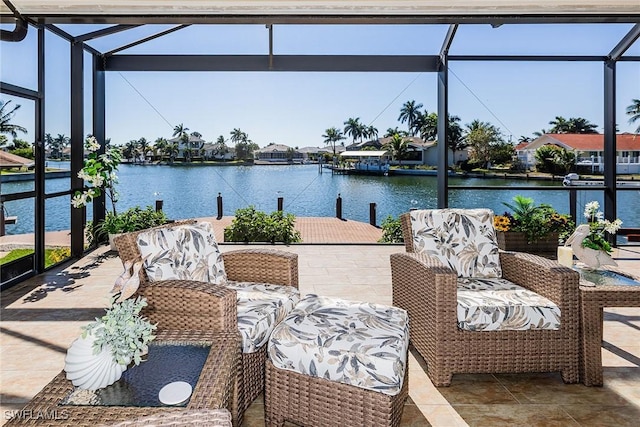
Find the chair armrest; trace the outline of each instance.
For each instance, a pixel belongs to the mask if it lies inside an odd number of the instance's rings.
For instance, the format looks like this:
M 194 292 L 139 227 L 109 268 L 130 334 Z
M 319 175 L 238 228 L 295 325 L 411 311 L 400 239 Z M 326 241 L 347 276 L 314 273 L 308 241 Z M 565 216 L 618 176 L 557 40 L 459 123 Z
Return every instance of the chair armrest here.
M 293 286 L 298 289 L 298 255 L 294 253 L 277 250 L 265 249 L 242 249 L 222 253 L 225 271 L 229 280 L 245 282 L 254 282 Z
M 575 305 L 577 309 L 579 294 L 579 273 L 572 269 L 561 265 L 554 261 L 532 254 L 516 252 L 500 252 L 500 261 L 504 278 L 541 295 L 549 299 L 560 306 L 562 310 L 571 306 Z
M 236 292 L 223 286 L 202 282 L 186 280 L 167 280 L 149 283 L 139 288 L 137 293 L 147 299 L 148 305 L 142 312 L 153 323 L 157 323 L 159 329 L 187 330 L 221 332 L 220 331 L 235 331 L 237 327 L 237 321 Z
M 424 328 L 425 324 L 436 325 L 437 333 L 453 332 L 457 326 L 457 275 L 450 267 L 446 266 L 438 259 L 421 253 L 397 253 L 390 256 L 392 279 L 393 305 L 400 307 L 408 311 L 412 328 Z

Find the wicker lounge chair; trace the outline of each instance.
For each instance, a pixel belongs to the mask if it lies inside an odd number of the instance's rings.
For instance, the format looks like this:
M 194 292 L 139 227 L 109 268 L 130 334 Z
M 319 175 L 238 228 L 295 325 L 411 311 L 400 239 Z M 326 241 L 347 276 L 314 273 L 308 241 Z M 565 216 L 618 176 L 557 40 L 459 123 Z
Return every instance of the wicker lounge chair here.
M 427 363 L 428 374 L 435 386 L 449 386 L 453 373 L 487 373 L 560 372 L 565 383 L 576 383 L 579 379 L 578 364 L 579 360 L 578 273 L 553 261 L 530 254 L 500 251 L 497 255 L 502 272 L 502 277 L 555 303 L 561 314 L 558 329 L 500 330 L 467 330 L 460 327 L 458 312 L 458 274 L 429 251 L 416 246 L 422 244 L 412 227 L 411 215 L 421 212 L 428 215 L 430 211 L 412 211 L 401 216 L 406 253 L 391 254 L 393 294 L 393 304 L 408 311 L 411 324 L 411 342 Z M 493 225 L 493 213 L 485 209 L 492 217 L 485 225 L 490 236 Z M 464 214 L 464 210 L 456 210 L 458 214 Z M 439 229 L 431 229 L 437 235 Z M 478 242 L 471 241 L 472 246 Z
M 158 324 L 158 329 L 219 331 L 238 330 L 236 299 L 236 291 L 221 285 L 188 280 L 173 280 L 150 282 L 144 270 L 141 268 L 138 294 L 146 297 L 149 304 L 144 313 L 153 322 Z M 223 253 L 224 267 L 228 280 L 240 282 L 253 282 L 298 287 L 298 263 L 297 254 L 276 250 L 254 249 L 243 249 Z M 242 378 L 241 385 L 236 392 L 240 417 L 257 396 L 264 391 L 264 374 L 267 346 L 263 345 L 258 351 L 250 353 L 242 353 Z M 122 262 L 136 260 L 141 258 L 136 239 L 141 232 L 133 232 L 125 234 L 114 239 Z M 194 224 L 196 221 L 186 221 L 179 224 Z M 159 227 L 154 229 L 178 225 L 174 223 Z

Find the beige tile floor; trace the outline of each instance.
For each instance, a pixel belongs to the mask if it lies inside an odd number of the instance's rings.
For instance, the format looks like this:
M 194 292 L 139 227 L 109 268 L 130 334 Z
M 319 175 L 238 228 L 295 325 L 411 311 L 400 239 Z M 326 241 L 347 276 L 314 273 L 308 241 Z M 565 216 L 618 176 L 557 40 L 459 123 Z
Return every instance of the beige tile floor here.
M 636 426 L 640 417 L 640 309 L 606 309 L 603 356 L 605 386 L 564 385 L 558 374 L 503 375 L 455 375 L 451 387 L 435 388 L 426 375 L 420 360 L 411 355 L 409 366 L 410 402 L 405 408 L 404 426 L 579 426 Z M 66 349 L 79 334 L 79 328 L 100 315 L 107 303 L 107 293 L 121 269 L 120 261 L 115 254 L 103 248 L 73 264 L 34 278 L 2 293 L 2 310 L 0 320 L 0 411 L 3 422 L 18 410 L 62 369 Z M 278 248 L 299 254 L 300 289 L 303 294 L 312 293 L 387 304 L 391 304 L 391 282 L 389 255 L 405 249 L 401 246 L 367 245 L 301 245 Z M 617 254 L 623 269 L 636 274 L 640 274 L 640 247 Z M 245 426 L 263 426 L 262 400 L 258 399 L 247 412 Z M 222 251 L 232 250 L 238 246 L 222 245 Z

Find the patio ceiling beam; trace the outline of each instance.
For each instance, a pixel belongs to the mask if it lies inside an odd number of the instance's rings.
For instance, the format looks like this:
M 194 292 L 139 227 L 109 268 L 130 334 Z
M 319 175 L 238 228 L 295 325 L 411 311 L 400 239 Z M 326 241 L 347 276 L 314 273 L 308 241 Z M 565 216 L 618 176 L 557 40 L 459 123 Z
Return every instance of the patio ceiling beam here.
M 368 55 L 274 55 L 271 68 L 269 55 L 114 55 L 105 58 L 105 70 L 110 71 L 246 71 L 250 72 L 271 71 L 313 72 L 437 72 L 438 56 Z
M 74 37 L 74 40 L 77 41 L 84 42 L 124 31 L 141 26 L 130 24 L 124 25 L 116 25 L 106 28 L 81 35 Z
M 533 61 L 549 62 L 560 61 L 589 62 L 594 61 L 601 62 L 607 59 L 605 56 L 585 55 L 451 55 L 447 58 L 451 61 Z
M 612 50 L 607 57 L 610 59 L 616 61 L 627 51 L 640 36 L 640 24 L 636 24 L 622 39 Z
M 450 48 L 458 28 L 458 24 L 454 24 L 449 26 L 449 28 L 442 45 L 440 52 L 440 56 L 442 59 L 443 55 L 448 55 L 448 52 Z
M 0 82 L 0 93 L 2 93 L 13 96 L 25 98 L 26 99 L 35 100 L 41 98 L 38 92 L 33 90 L 11 84 L 10 83 Z
M 26 16 L 38 23 L 75 24 L 192 24 L 258 24 L 262 25 L 271 24 L 319 24 L 323 25 L 342 24 L 378 24 L 382 25 L 395 24 L 529 24 L 541 23 L 548 24 L 599 23 L 638 23 L 640 19 L 640 13 L 567 14 L 558 15 L 550 14 L 546 15 L 538 14 L 512 14 L 498 15 L 494 14 L 478 15 L 463 14 L 405 15 L 263 15 L 208 15 L 204 14 L 180 15 L 173 14 L 169 15 L 155 14 L 144 15 L 128 14 L 119 15 L 99 14 L 88 14 L 76 15 L 31 13 Z
M 55 25 L 51 24 L 46 24 L 45 28 L 55 34 L 69 42 L 73 42 L 74 37 L 70 34 Z
M 116 53 L 130 48 L 147 42 L 163 36 L 182 29 L 187 28 L 191 24 L 186 24 L 184 25 L 180 25 L 155 34 L 149 36 L 138 40 L 128 44 L 114 49 L 104 53 L 104 57 L 110 56 Z

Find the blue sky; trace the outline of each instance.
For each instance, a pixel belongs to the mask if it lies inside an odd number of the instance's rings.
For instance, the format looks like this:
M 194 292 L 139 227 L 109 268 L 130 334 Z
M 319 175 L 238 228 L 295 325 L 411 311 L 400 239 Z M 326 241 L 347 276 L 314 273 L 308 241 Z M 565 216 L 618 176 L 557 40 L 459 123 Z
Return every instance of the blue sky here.
M 240 128 L 261 147 L 273 142 L 299 147 L 324 145 L 322 135 L 328 127 L 344 128 L 343 122 L 352 116 L 379 129 L 381 136 L 389 126 L 404 128 L 397 120 L 402 103 L 414 99 L 431 113 L 437 109 L 436 75 L 432 73 L 151 73 L 107 73 L 107 135 L 117 144 L 144 137 L 152 141 L 159 137 L 171 137 L 173 126 L 182 123 L 192 131 L 199 131 L 208 142 L 222 135 L 227 139 L 232 128 Z M 450 62 L 450 112 L 460 117 L 462 125 L 477 119 L 490 122 L 499 127 L 508 141 L 547 128 L 555 116 L 583 117 L 603 128 L 603 64 L 599 62 L 459 62 Z M 486 25 L 466 25 L 459 28 L 450 51 L 451 55 L 476 54 L 606 55 L 631 28 L 630 24 L 608 25 L 506 25 L 496 28 Z M 275 25 L 274 30 L 274 53 L 282 54 L 437 54 L 448 27 L 441 25 L 419 26 L 313 26 Z M 219 25 L 190 27 L 129 50 L 125 53 L 177 53 L 264 54 L 268 53 L 268 30 L 262 25 Z M 47 133 L 69 135 L 69 44 L 50 33 L 47 37 L 46 128 Z M 35 49 L 37 33 L 32 27 L 25 42 L 0 44 L 1 81 L 36 89 Z M 618 66 L 617 122 L 621 133 L 634 131 L 624 111 L 633 98 L 640 98 L 640 63 L 620 62 Z M 101 51 L 106 51 L 169 27 L 147 26 L 92 41 L 91 45 Z M 1 96 L 23 105 L 14 121 L 30 130 L 22 139 L 33 141 L 33 107 L 32 102 Z M 63 26 L 70 34 L 81 34 L 101 27 Z M 640 56 L 640 40 L 626 54 Z M 91 120 L 88 112 L 84 133 L 91 133 Z M 88 104 L 91 84 L 87 76 L 85 83 Z

